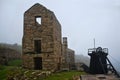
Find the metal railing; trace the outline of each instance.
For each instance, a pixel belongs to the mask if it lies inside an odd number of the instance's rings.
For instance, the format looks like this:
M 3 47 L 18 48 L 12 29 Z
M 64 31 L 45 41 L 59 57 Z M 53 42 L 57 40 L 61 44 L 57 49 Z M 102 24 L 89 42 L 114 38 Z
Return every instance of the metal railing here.
M 91 48 L 89 49 L 88 50 L 88 54 L 92 54 L 94 51 L 96 53 L 98 48 Z M 109 54 L 108 53 L 108 48 L 102 48 L 102 52 Z

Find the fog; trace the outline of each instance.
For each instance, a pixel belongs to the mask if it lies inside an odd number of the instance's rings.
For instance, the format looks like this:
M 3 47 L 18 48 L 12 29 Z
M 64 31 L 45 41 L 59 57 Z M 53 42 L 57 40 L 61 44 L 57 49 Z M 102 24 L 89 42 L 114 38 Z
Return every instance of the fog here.
M 81 54 L 87 56 L 88 56 L 87 53 L 88 48 L 93 48 L 93 40 L 95 37 L 96 43 L 96 47 L 101 46 L 109 49 L 109 53 L 112 57 L 117 59 L 119 62 L 120 52 L 120 30 L 120 0 L 68 0 L 61 0 L 59 1 L 53 0 L 10 0 L 0 0 L 0 42 L 15 44 L 14 43 L 22 44 L 23 28 L 23 15 L 26 10 L 36 3 L 39 3 L 43 5 L 49 9 L 54 12 L 58 20 L 62 26 L 62 36 L 68 37 L 68 44 L 69 48 L 74 49 L 76 54 Z

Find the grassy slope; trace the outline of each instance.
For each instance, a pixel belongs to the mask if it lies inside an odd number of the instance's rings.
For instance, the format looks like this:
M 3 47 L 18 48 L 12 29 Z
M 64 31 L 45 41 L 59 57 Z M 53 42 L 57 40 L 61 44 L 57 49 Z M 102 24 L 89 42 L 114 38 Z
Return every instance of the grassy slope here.
M 7 74 L 9 71 L 9 69 L 13 68 L 13 66 L 2 66 L 1 65 L 2 69 L 0 69 L 0 80 L 6 80 Z
M 21 60 L 13 60 L 9 62 L 8 63 L 9 66 L 1 66 L 0 64 L 0 80 L 6 80 L 6 78 L 7 74 L 10 69 L 21 65 Z
M 44 80 L 70 80 L 72 77 L 73 76 L 84 74 L 86 73 L 83 72 L 73 71 L 69 71 L 67 72 L 63 72 L 55 73 L 45 78 Z M 20 66 L 21 64 L 21 60 L 15 60 L 11 61 L 7 64 L 10 66 L 0 66 L 0 80 L 6 80 L 7 72 L 8 74 L 10 69 L 15 69 L 15 68 Z M 19 72 L 19 71 L 18 70 L 18 72 Z

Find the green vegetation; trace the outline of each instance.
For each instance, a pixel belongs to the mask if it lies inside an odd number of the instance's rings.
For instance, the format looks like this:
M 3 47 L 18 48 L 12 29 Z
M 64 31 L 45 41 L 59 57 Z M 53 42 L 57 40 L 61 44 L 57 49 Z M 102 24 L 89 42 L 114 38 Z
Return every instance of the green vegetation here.
M 0 66 L 0 80 L 6 80 L 7 74 L 8 73 L 10 68 L 13 68 L 10 66 Z
M 8 65 L 11 66 L 21 66 L 22 62 L 22 60 L 20 59 L 16 59 L 18 60 L 12 60 L 8 62 Z
M 5 69 L 5 66 L 0 66 L 0 78 L 1 80 L 5 80 L 7 71 L 7 69 Z
M 81 74 L 85 74 L 85 72 L 72 71 L 67 71 L 69 72 L 62 72 L 53 74 L 50 76 L 49 76 L 45 79 L 43 80 L 72 80 L 72 77 L 75 76 L 80 76 Z
M 22 61 L 20 60 L 12 60 L 8 62 L 8 66 L 6 66 L 0 65 L 0 80 L 6 80 L 7 74 L 9 71 L 10 70 L 16 68 L 14 67 L 19 67 L 20 66 Z
M 20 60 L 13 60 L 8 62 L 8 66 L 1 66 L 0 64 L 0 80 L 6 80 L 8 77 L 9 74 L 9 79 L 14 77 L 17 78 L 21 79 L 25 79 L 25 78 L 29 80 L 34 80 L 32 79 L 37 80 L 42 80 L 40 76 L 38 76 L 41 72 L 42 71 L 32 70 L 27 70 L 20 68 L 21 64 L 22 61 Z M 72 80 L 72 77 L 75 76 L 80 76 L 82 74 L 87 74 L 85 72 L 71 71 L 67 71 L 65 72 L 60 72 L 51 74 L 44 79 L 44 80 Z M 44 75 L 43 77 L 44 78 Z

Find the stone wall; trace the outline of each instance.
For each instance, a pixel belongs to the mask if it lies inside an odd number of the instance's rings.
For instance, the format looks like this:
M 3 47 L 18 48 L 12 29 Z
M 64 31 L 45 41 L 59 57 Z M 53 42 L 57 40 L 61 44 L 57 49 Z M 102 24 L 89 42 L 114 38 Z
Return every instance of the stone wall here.
M 67 63 L 67 57 L 66 59 L 67 55 L 68 44 L 67 41 L 67 37 L 63 37 L 63 41 L 62 48 L 62 53 L 63 59 L 62 57 L 63 62 L 62 60 L 63 63 Z
M 67 37 L 63 37 L 62 51 L 62 57 L 63 55 L 62 59 L 62 63 L 61 68 L 63 70 L 69 70 L 73 69 L 73 68 L 75 65 L 75 54 L 74 50 L 68 48 L 68 46 Z
M 40 69 L 45 70 L 58 70 L 61 63 L 61 52 L 62 48 L 61 39 L 61 26 L 55 16 L 53 12 L 47 9 L 43 6 L 37 3 L 37 4 L 34 5 L 24 13 L 24 26 L 23 43 L 22 41 L 23 45 L 22 47 L 23 53 L 23 57 L 22 55 L 23 61 L 23 67 L 26 68 L 31 69 L 35 69 L 35 63 L 34 58 L 38 57 L 42 58 L 42 63 L 38 62 L 37 64 L 39 64 L 43 67 Z M 36 46 L 35 45 L 35 40 L 39 40 L 41 43 L 36 45 L 40 46 L 40 52 L 35 51 Z M 36 19 L 39 18 L 41 19 L 40 23 L 37 22 Z
M 73 68 L 75 65 L 75 54 L 74 50 L 68 48 L 67 51 L 67 64 L 68 62 L 70 67 L 68 68 L 72 69 L 73 69 Z

